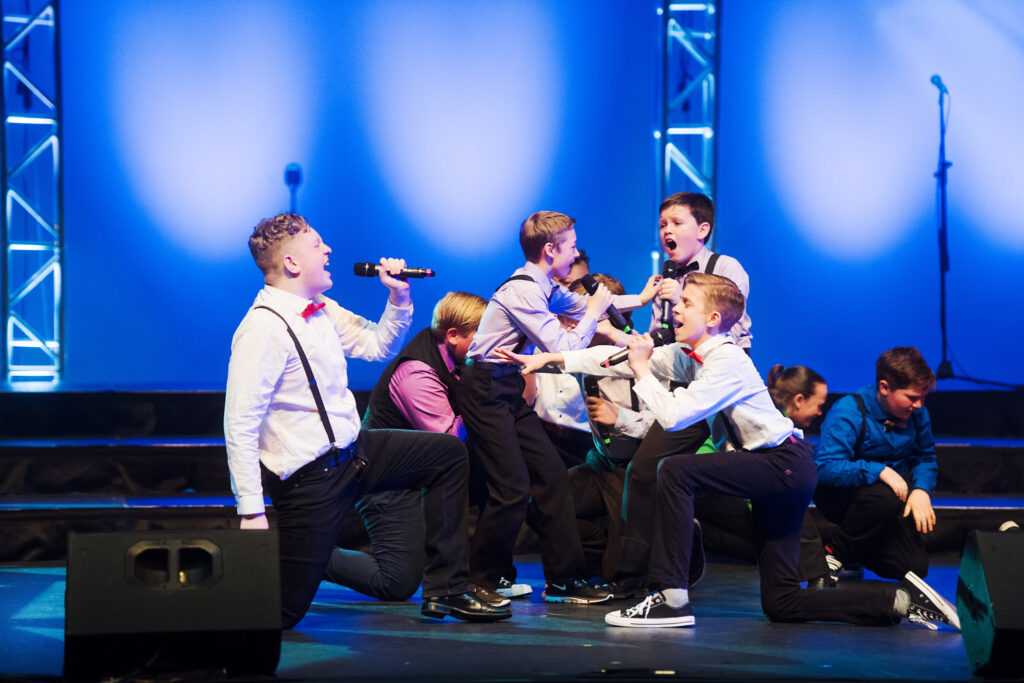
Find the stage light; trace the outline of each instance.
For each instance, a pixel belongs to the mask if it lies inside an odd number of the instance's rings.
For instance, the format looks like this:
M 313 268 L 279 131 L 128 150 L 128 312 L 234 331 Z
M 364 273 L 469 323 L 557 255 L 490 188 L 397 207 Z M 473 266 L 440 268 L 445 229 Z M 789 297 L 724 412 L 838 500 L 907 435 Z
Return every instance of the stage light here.
M 1024 231 L 1019 230 L 1024 198 L 1016 189 L 1024 184 L 1024 168 L 1016 161 L 1024 155 L 1024 138 L 1016 134 L 1018 113 L 1024 106 L 1024 92 L 1015 86 L 1024 79 L 1024 56 L 1007 27 L 1024 26 L 1024 13 L 1003 1 L 977 5 L 907 0 L 879 5 L 873 12 L 864 12 L 864 6 L 808 3 L 780 7 L 766 52 L 769 57 L 762 77 L 766 115 L 763 130 L 770 177 L 783 206 L 805 237 L 820 251 L 842 261 L 866 261 L 890 250 L 912 231 L 935 216 L 934 170 L 938 143 L 938 111 L 930 75 L 940 72 L 954 94 L 947 153 L 954 166 L 950 171 L 951 209 L 956 212 L 957 196 L 968 198 L 971 223 L 958 229 L 985 232 L 1002 246 L 1024 250 Z
M 554 17 L 542 3 L 482 4 L 451 1 L 426 4 L 383 2 L 374 4 L 367 21 L 367 44 L 356 48 L 367 57 L 362 79 L 362 111 L 378 170 L 390 194 L 409 222 L 441 249 L 453 254 L 486 254 L 508 245 L 494 235 L 520 223 L 546 187 L 555 155 L 556 133 L 562 122 L 562 68 Z M 497 27 L 492 33 L 467 30 L 482 24 Z
M 304 53 L 302 32 L 293 24 L 287 3 L 262 2 L 257 5 L 196 2 L 185 10 L 177 4 L 125 4 L 117 33 L 122 42 L 111 53 L 116 123 L 124 172 L 130 191 L 152 219 L 152 225 L 196 257 L 211 260 L 236 256 L 257 217 L 287 209 L 288 196 L 280 187 L 280 170 L 287 162 L 307 156 L 315 115 L 311 105 L 313 93 L 308 91 L 310 57 Z

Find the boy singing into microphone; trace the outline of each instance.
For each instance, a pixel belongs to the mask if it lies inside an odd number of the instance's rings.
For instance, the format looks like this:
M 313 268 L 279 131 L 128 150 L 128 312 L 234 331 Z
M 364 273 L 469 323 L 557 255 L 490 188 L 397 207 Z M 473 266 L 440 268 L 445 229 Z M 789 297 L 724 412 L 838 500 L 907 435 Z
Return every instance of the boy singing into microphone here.
M 745 301 L 737 286 L 726 278 L 693 272 L 686 277 L 679 303 L 675 306 L 676 340 L 690 347 L 684 351 L 679 344 L 654 349 L 649 335 L 629 341 L 628 367 L 637 380 L 634 390 L 667 431 L 677 430 L 720 412 L 736 450 L 711 455 L 677 454 L 662 460 L 658 471 L 654 526 L 648 578 L 655 591 L 631 608 L 606 614 L 607 624 L 628 627 L 662 627 L 693 626 L 695 621 L 688 593 L 692 541 L 694 530 L 694 495 L 703 490 L 751 499 L 763 610 L 771 621 L 843 621 L 866 625 L 894 624 L 902 617 L 921 622 L 941 622 L 960 629 L 955 608 L 910 571 L 899 584 L 869 585 L 826 591 L 800 589 L 799 542 L 802 519 L 815 487 L 817 476 L 810 445 L 795 436 L 793 423 L 778 411 L 750 359 L 726 334 L 742 313 Z M 528 357 L 502 354 L 524 364 L 529 372 L 548 362 L 563 362 L 569 371 L 599 371 L 600 351 L 594 350 Z M 689 367 L 674 360 L 684 353 L 693 359 L 696 370 L 692 377 L 678 377 L 674 369 Z M 690 381 L 689 386 L 669 392 L 654 375 Z
M 423 615 L 439 618 L 449 615 L 463 620 L 492 621 L 510 617 L 508 609 L 486 605 L 469 590 L 465 559 L 468 462 L 463 443 L 455 436 L 398 430 L 360 430 L 355 400 L 347 385 L 346 356 L 374 360 L 389 358 L 398 349 L 411 321 L 412 307 L 408 283 L 394 277 L 406 264 L 400 259 L 381 259 L 379 278 L 390 294 L 379 323 L 369 322 L 322 295 L 332 284 L 329 263 L 330 249 L 300 215 L 285 213 L 259 222 L 248 243 L 265 283 L 232 338 L 225 404 L 224 430 L 231 483 L 243 529 L 268 529 L 263 492 L 269 494 L 276 512 L 280 547 L 282 626 L 291 629 L 304 617 L 319 586 L 345 512 L 365 493 L 403 488 L 423 491 L 426 566 L 423 573 Z
M 471 583 L 495 591 L 511 566 L 515 540 L 529 508 L 529 521 L 540 537 L 543 569 L 546 581 L 544 599 L 551 602 L 592 603 L 610 599 L 607 589 L 588 583 L 589 574 L 581 545 L 565 467 L 543 429 L 539 419 L 523 398 L 524 381 L 516 366 L 498 355 L 499 350 L 526 351 L 534 345 L 545 351 L 585 348 L 596 330 L 598 320 L 612 303 L 626 311 L 645 305 L 654 295 L 654 281 L 650 280 L 641 295 L 613 297 L 602 284 L 589 297 L 570 292 L 554 280 L 566 277 L 578 253 L 573 219 L 561 213 L 543 211 L 532 214 L 521 225 L 520 241 L 527 263 L 497 289 L 489 301 L 468 352 L 457 394 L 457 404 L 469 436 L 475 464 L 481 470 L 487 494 L 470 548 Z M 569 331 L 561 326 L 555 314 L 580 319 L 576 327 Z

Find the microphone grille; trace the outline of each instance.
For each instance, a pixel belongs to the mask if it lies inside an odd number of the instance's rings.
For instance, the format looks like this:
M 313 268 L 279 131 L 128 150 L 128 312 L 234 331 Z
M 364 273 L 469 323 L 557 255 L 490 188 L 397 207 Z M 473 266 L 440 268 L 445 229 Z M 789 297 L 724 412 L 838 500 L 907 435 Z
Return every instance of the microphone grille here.
M 673 278 L 677 277 L 678 273 L 678 266 L 676 262 L 670 259 L 666 260 L 663 266 L 662 275 L 664 279 Z
M 597 289 L 599 284 L 593 275 L 588 273 L 580 278 L 581 283 L 588 294 L 593 294 Z
M 368 277 L 369 276 L 374 276 L 378 273 L 375 264 L 364 262 L 354 264 L 354 274 L 358 276 Z

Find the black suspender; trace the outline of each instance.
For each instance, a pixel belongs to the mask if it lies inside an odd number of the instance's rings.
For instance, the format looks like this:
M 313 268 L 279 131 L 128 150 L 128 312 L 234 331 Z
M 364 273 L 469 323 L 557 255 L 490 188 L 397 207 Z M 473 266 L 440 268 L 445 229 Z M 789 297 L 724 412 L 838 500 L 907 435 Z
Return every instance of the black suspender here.
M 321 395 L 307 358 L 301 346 L 297 337 L 283 316 L 273 309 L 266 306 L 257 306 L 253 309 L 264 309 L 269 311 L 281 319 L 294 343 L 309 383 L 310 388 L 321 420 L 325 429 L 331 445 L 335 447 L 335 436 L 331 427 Z
M 859 432 L 854 447 L 854 456 L 856 457 L 857 452 L 861 449 L 865 438 L 867 417 L 867 412 L 865 403 L 863 398 L 858 392 L 853 395 L 859 411 L 861 415 L 861 422 Z
M 714 252 L 709 259 L 708 263 L 706 264 L 704 272 L 707 274 L 713 274 L 716 265 L 720 257 L 720 255 Z
M 506 284 L 512 281 L 527 281 L 537 283 L 534 279 L 528 275 L 524 274 L 518 274 L 510 277 L 496 288 L 495 293 Z M 513 349 L 513 353 L 521 353 L 528 343 L 529 341 L 528 337 L 524 334 L 520 334 L 517 343 Z M 548 297 L 549 303 L 554 290 L 552 290 Z

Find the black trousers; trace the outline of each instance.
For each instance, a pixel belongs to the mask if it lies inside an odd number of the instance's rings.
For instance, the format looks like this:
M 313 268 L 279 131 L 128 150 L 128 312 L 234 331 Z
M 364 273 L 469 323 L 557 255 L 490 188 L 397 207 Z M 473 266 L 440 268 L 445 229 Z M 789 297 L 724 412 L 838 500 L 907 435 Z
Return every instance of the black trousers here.
M 836 557 L 845 564 L 859 562 L 883 578 L 897 579 L 901 578 L 910 570 L 922 577 L 926 576 L 929 568 L 928 557 L 922 534 L 917 529 L 912 515 L 903 518 L 904 505 L 887 484 L 879 481 L 867 486 L 846 488 L 819 485 L 814 495 L 815 503 L 825 517 L 837 525 L 826 540 Z
M 649 576 L 652 583 L 664 587 L 684 587 L 688 585 L 694 514 L 694 498 L 698 491 L 714 491 L 751 500 L 751 509 L 761 584 L 761 598 L 763 611 L 773 621 L 798 622 L 815 620 L 848 622 L 867 625 L 888 625 L 899 621 L 894 609 L 896 585 L 886 583 L 868 583 L 831 590 L 804 590 L 800 588 L 799 548 L 802 520 L 816 484 L 816 469 L 811 454 L 811 447 L 806 441 L 791 439 L 777 447 L 756 452 L 726 452 L 713 455 L 678 455 L 662 460 L 658 472 L 656 510 Z
M 705 490 L 695 496 L 695 518 L 701 522 L 704 547 L 707 551 L 749 562 L 756 562 L 755 536 L 750 506 L 745 499 Z M 828 572 L 822 537 L 807 509 L 801 523 L 799 567 L 801 579 L 806 581 L 820 577 Z M 706 454 L 711 458 L 718 454 Z
M 648 562 L 655 509 L 654 503 L 657 492 L 657 473 L 659 463 L 666 457 L 683 453 L 693 453 L 705 442 L 711 430 L 703 420 L 682 430 L 669 432 L 665 430 L 656 422 L 651 426 L 627 468 L 622 507 L 623 516 L 621 534 L 616 543 L 609 546 L 608 551 L 612 556 L 606 560 L 606 565 L 613 567 L 616 577 L 633 576 L 643 576 L 647 574 Z
M 357 439 L 359 455 L 368 463 L 358 480 L 349 470 L 351 462 L 332 467 L 305 466 L 284 481 L 263 469 L 264 489 L 271 498 L 277 515 L 280 549 L 283 628 L 292 628 L 306 614 L 322 579 L 344 516 L 358 498 L 369 492 L 422 489 L 426 565 L 423 572 L 423 597 L 432 597 L 459 594 L 467 590 L 467 495 L 468 461 L 465 447 L 459 439 L 450 435 L 400 430 L 362 430 Z
M 462 370 L 456 401 L 468 433 L 473 466 L 481 472 L 487 494 L 481 505 L 475 532 L 470 544 L 470 578 L 473 583 L 493 589 L 511 565 L 515 539 L 525 519 L 540 538 L 543 572 L 550 583 L 588 575 L 577 528 L 566 468 L 550 441 L 539 418 L 522 397 L 525 382 L 519 373 L 496 376 L 487 368 L 469 364 Z
M 585 557 L 591 574 L 598 575 L 607 580 L 613 579 L 615 568 L 610 565 L 611 554 L 606 551 L 609 546 L 617 547 L 621 533 L 622 519 L 621 511 L 625 480 L 626 467 L 612 462 L 593 449 L 587 454 L 586 462 L 570 469 L 568 475 L 578 528 Z
M 335 547 L 325 570 L 326 579 L 383 601 L 404 601 L 413 595 L 419 586 L 426 563 L 422 503 L 422 495 L 419 489 L 389 491 L 365 495 L 355 504 L 371 543 L 372 553 Z

